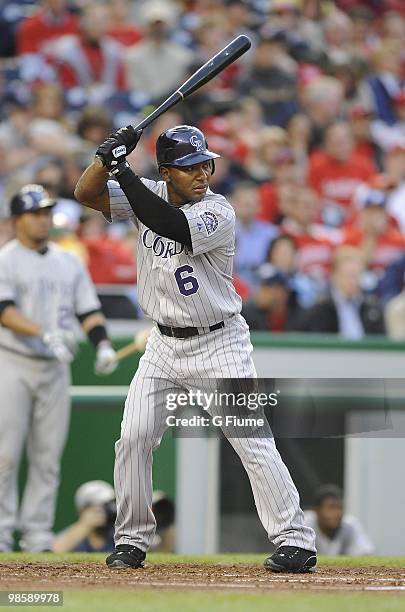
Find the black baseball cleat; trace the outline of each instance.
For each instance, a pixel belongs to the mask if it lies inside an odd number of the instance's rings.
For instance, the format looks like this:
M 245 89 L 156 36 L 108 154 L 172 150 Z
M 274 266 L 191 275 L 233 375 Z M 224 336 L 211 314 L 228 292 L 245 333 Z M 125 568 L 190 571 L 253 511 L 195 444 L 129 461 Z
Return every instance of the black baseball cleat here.
M 276 572 L 307 573 L 315 571 L 317 561 L 317 557 L 315 552 L 292 546 L 280 546 L 273 554 L 264 561 L 264 567 L 269 570 Z
M 142 551 L 138 548 L 131 545 L 123 544 L 115 547 L 115 551 L 106 558 L 106 563 L 108 567 L 113 569 L 138 568 L 144 568 L 144 561 L 146 557 L 146 553 Z

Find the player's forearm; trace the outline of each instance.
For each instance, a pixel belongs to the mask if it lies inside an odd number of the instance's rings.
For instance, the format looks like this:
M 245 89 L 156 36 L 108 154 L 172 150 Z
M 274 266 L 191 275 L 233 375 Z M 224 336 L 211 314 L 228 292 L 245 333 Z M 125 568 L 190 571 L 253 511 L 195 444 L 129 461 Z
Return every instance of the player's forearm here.
M 74 192 L 75 197 L 81 204 L 104 213 L 109 213 L 109 198 L 107 186 L 107 182 L 109 178 L 109 174 L 107 170 L 100 160 L 96 158 L 93 163 L 88 166 L 79 179 Z
M 14 306 L 7 306 L 3 311 L 0 317 L 0 322 L 3 326 L 20 335 L 33 336 L 37 336 L 41 335 L 41 327 L 36 323 L 25 316 Z
M 187 219 L 182 211 L 174 207 L 147 188 L 137 176 L 133 172 L 129 167 L 124 172 L 116 177 L 127 198 L 130 205 L 138 219 L 147 227 L 161 236 L 168 238 L 185 245 L 191 247 L 191 239 L 189 227 Z
M 88 335 L 91 333 L 91 330 L 99 326 L 105 327 L 106 323 L 104 315 L 100 312 L 94 312 L 85 317 L 81 319 L 81 325 L 84 332 Z

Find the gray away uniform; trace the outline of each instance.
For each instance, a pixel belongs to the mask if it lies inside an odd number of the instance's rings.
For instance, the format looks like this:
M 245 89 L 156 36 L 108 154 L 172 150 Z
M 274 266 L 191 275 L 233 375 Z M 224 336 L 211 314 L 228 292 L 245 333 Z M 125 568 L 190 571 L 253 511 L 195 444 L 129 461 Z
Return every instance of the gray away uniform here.
M 316 543 L 319 555 L 345 555 L 356 556 L 369 555 L 375 553 L 375 548 L 359 522 L 356 518 L 350 515 L 344 515 L 341 524 L 339 528 L 332 538 L 323 533 L 319 527 L 316 512 L 311 510 L 305 511 L 305 521 L 314 529 L 316 536 Z
M 152 451 L 157 448 L 166 429 L 167 410 L 165 404 L 166 393 L 195 388 L 195 380 L 229 378 L 241 379 L 256 377 L 248 326 L 240 314 L 241 300 L 233 288 L 232 271 L 235 243 L 235 215 L 232 207 L 224 197 L 209 191 L 200 202 L 182 206 L 189 224 L 193 249 L 189 249 L 183 245 L 157 235 L 136 219 L 124 193 L 116 181 L 108 181 L 111 219 L 131 219 L 138 227 L 138 294 L 141 307 L 154 322 L 173 327 L 201 327 L 205 333 L 184 340 L 162 335 L 157 326 L 153 328 L 137 371 L 131 383 L 125 405 L 120 438 L 116 444 L 116 458 L 114 474 L 117 503 L 115 544 L 132 544 L 145 551 L 150 547 L 155 529 L 155 521 L 152 511 Z M 224 432 L 239 456 L 249 476 L 259 517 L 274 546 L 289 545 L 315 551 L 314 530 L 305 526 L 297 490 L 275 446 L 273 438 L 231 437 Z M 145 185 L 167 201 L 166 183 L 142 179 Z M 206 328 L 222 321 L 225 327 L 211 332 Z
M 70 378 L 69 366 L 56 361 L 39 338 L 18 335 L 6 328 L 0 327 L 0 551 L 11 549 L 13 529 L 18 528 L 23 532 L 22 547 L 33 552 L 51 547 L 54 515 L 59 478 L 59 464 L 68 431 L 70 408 L 69 392 Z M 0 248 L 0 301 L 12 300 L 23 314 L 40 325 L 43 331 L 72 330 L 75 323 L 75 317 L 100 308 L 100 304 L 87 272 L 77 257 L 52 244 L 44 255 L 25 247 L 17 239 Z M 18 468 L 23 446 L 26 439 L 29 468 L 28 477 L 18 517 L 17 480 Z

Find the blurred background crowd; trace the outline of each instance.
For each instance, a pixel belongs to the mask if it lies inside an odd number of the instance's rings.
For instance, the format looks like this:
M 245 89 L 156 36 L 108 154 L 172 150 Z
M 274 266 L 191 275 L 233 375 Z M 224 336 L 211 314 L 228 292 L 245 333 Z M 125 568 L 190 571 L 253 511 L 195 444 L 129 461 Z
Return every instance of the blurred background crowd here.
M 167 128 L 180 123 L 197 124 L 205 133 L 211 150 L 221 153 L 210 188 L 228 196 L 237 213 L 234 284 L 243 301 L 243 312 L 252 330 L 333 332 L 357 340 L 368 334 L 387 334 L 394 338 L 405 338 L 405 2 L 401 0 L 176 0 L 155 1 L 101 0 L 4 0 L 0 12 L 0 247 L 14 236 L 8 209 L 9 197 L 27 182 L 42 183 L 58 201 L 54 216 L 53 239 L 63 247 L 75 252 L 88 266 L 108 317 L 142 318 L 136 299 L 136 229 L 124 221 L 109 225 L 100 214 L 81 207 L 73 197 L 74 186 L 98 145 L 112 130 L 142 119 L 191 73 L 239 33 L 247 34 L 252 40 L 252 50 L 197 93 L 152 124 L 129 160 L 139 175 L 158 179 L 154 149 L 157 136 Z

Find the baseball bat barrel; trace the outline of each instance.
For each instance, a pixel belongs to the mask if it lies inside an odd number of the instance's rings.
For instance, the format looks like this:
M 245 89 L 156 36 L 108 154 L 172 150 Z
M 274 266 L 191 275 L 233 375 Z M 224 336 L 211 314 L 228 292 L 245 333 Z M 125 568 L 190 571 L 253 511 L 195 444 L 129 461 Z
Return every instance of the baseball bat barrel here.
M 246 35 L 240 35 L 231 42 L 202 66 L 157 108 L 137 125 L 134 126 L 136 130 L 145 128 L 160 116 L 185 98 L 207 83 L 247 51 L 251 46 L 251 41 Z

